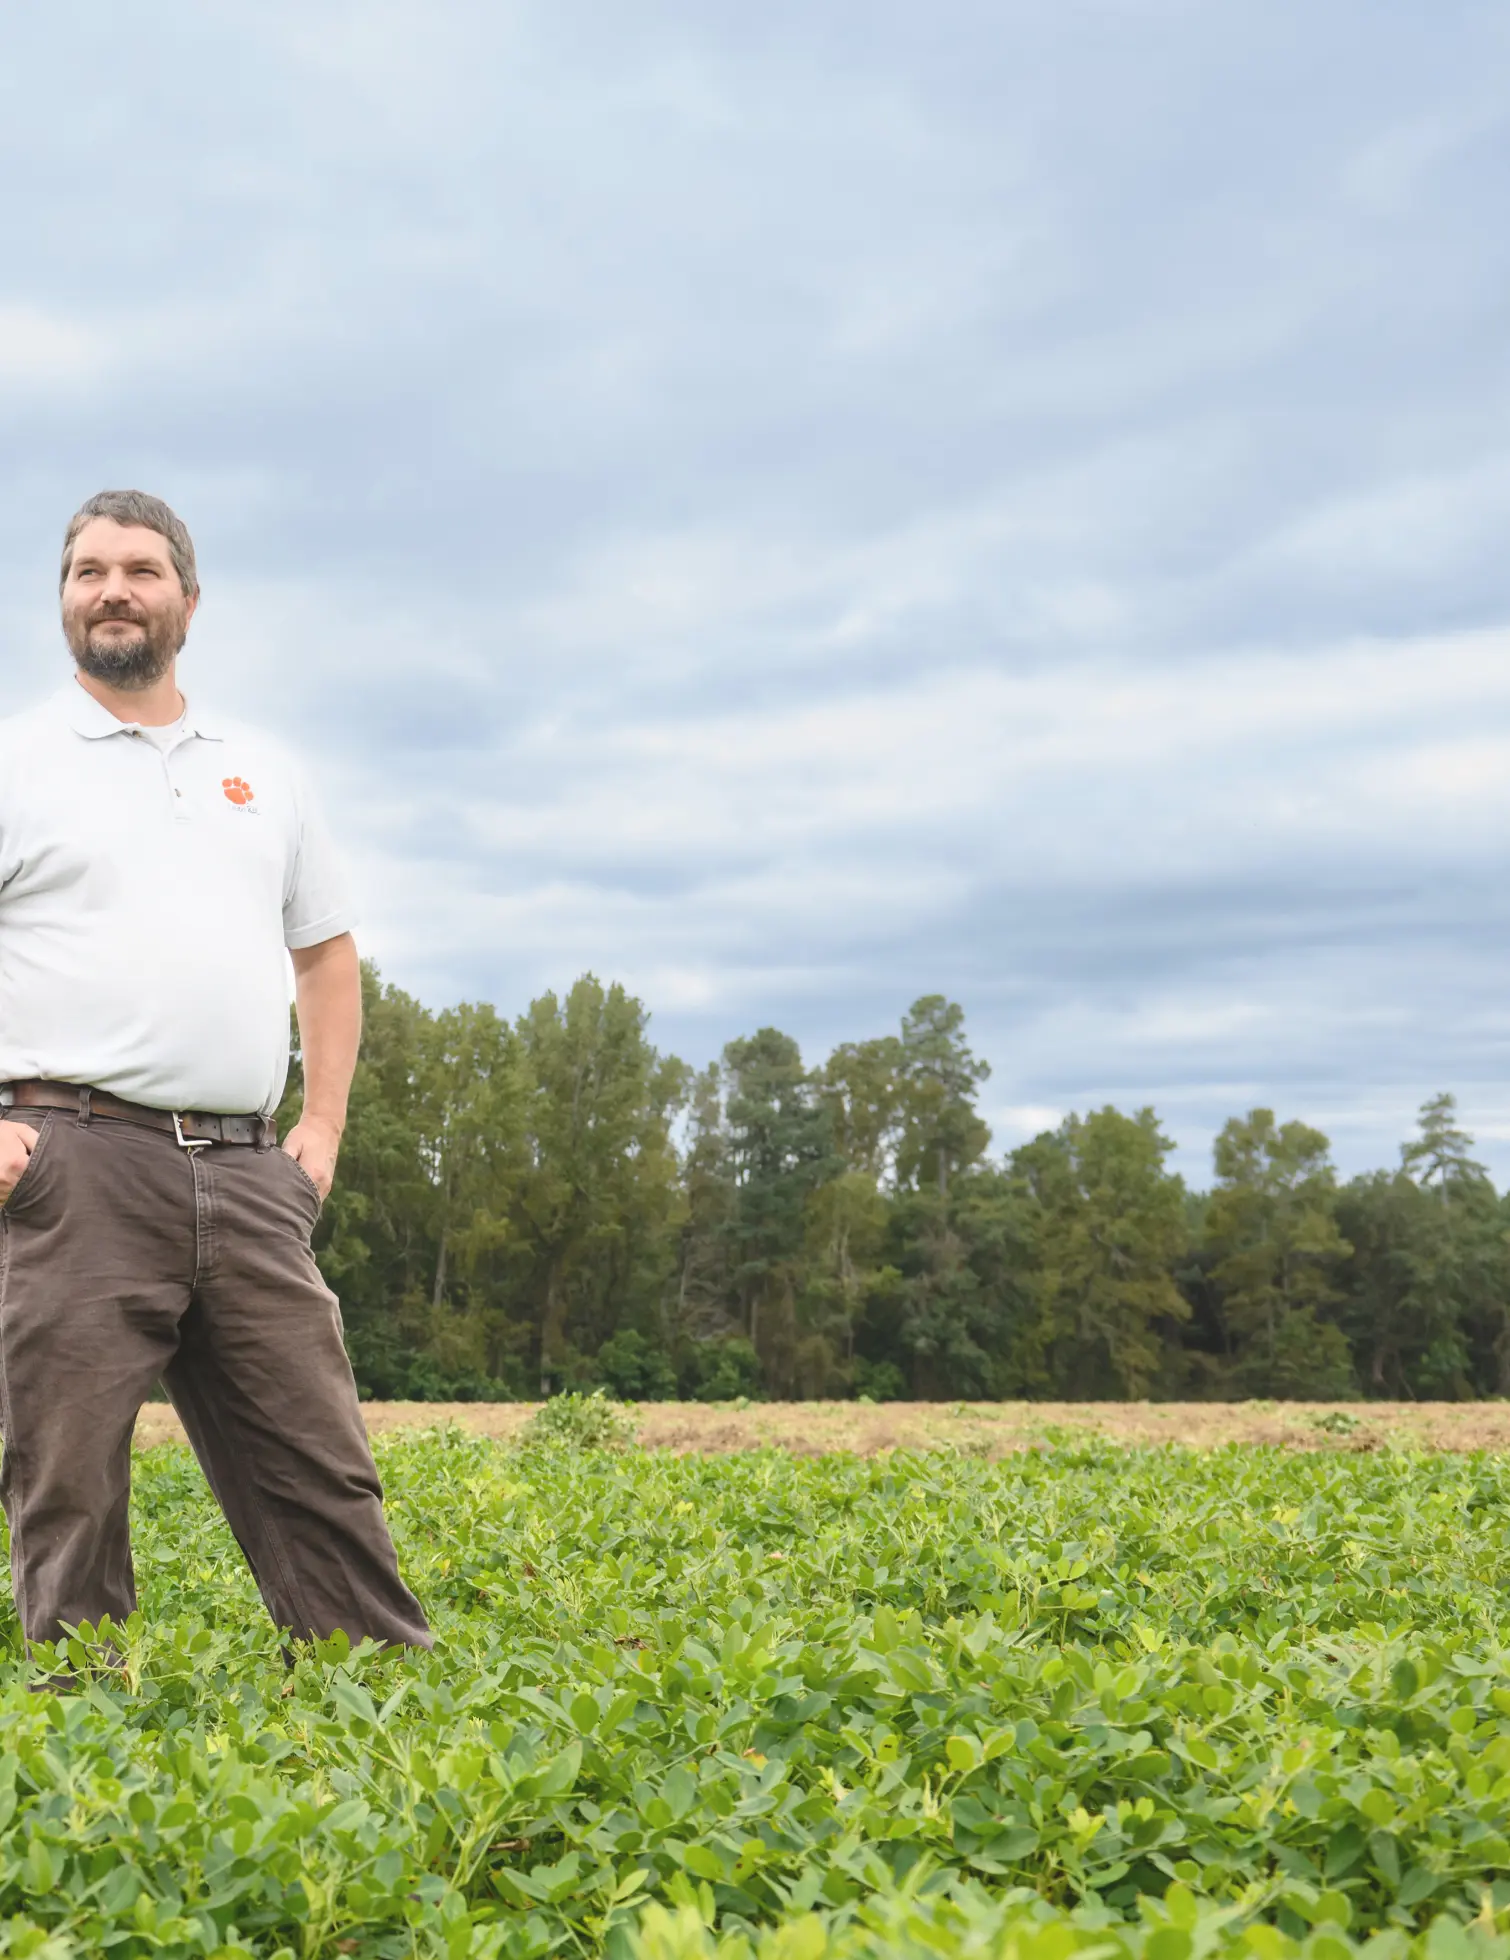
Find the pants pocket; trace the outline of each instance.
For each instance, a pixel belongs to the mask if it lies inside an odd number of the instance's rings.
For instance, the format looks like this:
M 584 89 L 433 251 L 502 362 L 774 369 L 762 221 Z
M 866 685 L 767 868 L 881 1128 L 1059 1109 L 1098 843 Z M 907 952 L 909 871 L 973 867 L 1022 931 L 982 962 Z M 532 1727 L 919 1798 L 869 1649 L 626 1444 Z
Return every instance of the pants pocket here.
M 52 1128 L 55 1112 L 43 1111 L 35 1117 L 7 1114 L 3 1121 L 34 1130 L 35 1140 L 26 1164 L 15 1184 L 0 1205 L 0 1211 L 8 1215 L 24 1204 L 32 1186 Z
M 297 1181 L 306 1197 L 312 1199 L 314 1208 L 311 1226 L 318 1222 L 324 1203 L 323 1197 L 314 1181 L 298 1162 L 287 1152 L 278 1147 L 276 1152 L 293 1172 Z

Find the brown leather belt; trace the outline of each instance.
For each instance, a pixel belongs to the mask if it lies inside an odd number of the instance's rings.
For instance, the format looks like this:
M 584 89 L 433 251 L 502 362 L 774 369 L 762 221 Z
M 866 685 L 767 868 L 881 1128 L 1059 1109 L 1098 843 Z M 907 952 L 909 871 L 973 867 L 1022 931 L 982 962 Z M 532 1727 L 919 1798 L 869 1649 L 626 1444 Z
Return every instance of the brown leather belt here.
M 127 1101 L 95 1088 L 53 1081 L 33 1080 L 7 1084 L 14 1108 L 69 1109 L 86 1121 L 93 1117 L 126 1121 L 168 1133 L 183 1147 L 201 1144 L 227 1144 L 269 1147 L 277 1140 L 272 1120 L 260 1116 L 165 1110 Z

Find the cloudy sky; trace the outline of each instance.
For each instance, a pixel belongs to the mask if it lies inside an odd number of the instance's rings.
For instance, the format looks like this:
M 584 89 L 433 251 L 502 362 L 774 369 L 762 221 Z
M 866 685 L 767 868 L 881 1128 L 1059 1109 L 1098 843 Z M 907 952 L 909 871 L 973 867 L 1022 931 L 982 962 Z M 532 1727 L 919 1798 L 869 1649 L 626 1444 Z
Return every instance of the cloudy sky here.
M 86 1 L 65 11 L 22 0 L 0 35 L 0 629 L 17 706 L 62 670 L 52 591 L 61 525 L 91 490 L 131 482 L 167 495 L 195 529 L 206 590 L 185 681 L 289 735 L 318 763 L 384 974 L 432 1003 L 487 996 L 509 1011 L 590 967 L 645 997 L 659 1042 L 699 1062 L 763 1022 L 794 1032 L 815 1061 L 834 1040 L 885 1032 L 922 991 L 957 998 L 993 1074 L 985 1101 L 1002 1148 L 1074 1107 L 1155 1104 L 1197 1180 L 1222 1119 L 1259 1102 L 1323 1125 L 1345 1170 L 1390 1161 L 1422 1098 L 1453 1088 L 1502 1182 L 1510 1160 L 1510 9 L 1460 0 L 1132 0 L 580 4 L 580 0 Z

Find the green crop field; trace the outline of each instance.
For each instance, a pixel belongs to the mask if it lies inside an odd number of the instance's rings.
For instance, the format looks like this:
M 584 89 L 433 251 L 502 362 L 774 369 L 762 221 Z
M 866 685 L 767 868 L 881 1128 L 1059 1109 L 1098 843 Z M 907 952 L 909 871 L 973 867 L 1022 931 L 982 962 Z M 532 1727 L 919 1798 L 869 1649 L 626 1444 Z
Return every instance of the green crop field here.
M 1155 1960 L 1422 1952 L 1432 1960 L 1510 1953 L 1510 1709 L 1503 1643 L 1510 1572 L 1509 1466 L 1497 1456 L 1057 1447 L 992 1462 L 964 1453 L 798 1459 L 771 1450 L 716 1458 L 503 1444 L 444 1432 L 379 1442 L 404 1564 L 438 1628 L 434 1657 L 347 1654 L 339 1640 L 288 1669 L 189 1455 L 167 1446 L 137 1460 L 136 1532 L 144 1614 L 122 1637 L 126 1666 L 74 1693 L 32 1694 L 13 1626 L 0 1701 L 0 1951 L 45 1956 L 613 1954 L 663 1960 L 757 1952 L 771 1960 L 918 1952 Z

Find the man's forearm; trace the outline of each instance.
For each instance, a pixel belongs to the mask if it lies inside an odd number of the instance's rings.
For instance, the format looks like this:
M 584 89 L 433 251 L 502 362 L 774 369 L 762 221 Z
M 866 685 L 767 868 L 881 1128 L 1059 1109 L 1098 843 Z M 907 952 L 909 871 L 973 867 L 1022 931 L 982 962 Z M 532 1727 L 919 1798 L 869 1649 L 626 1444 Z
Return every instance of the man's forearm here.
M 296 987 L 296 1004 L 303 1061 L 304 1098 L 300 1124 L 330 1125 L 338 1138 L 344 1129 L 349 1091 L 356 1064 L 361 1032 L 361 984 L 358 954 L 350 933 L 292 953 Z

